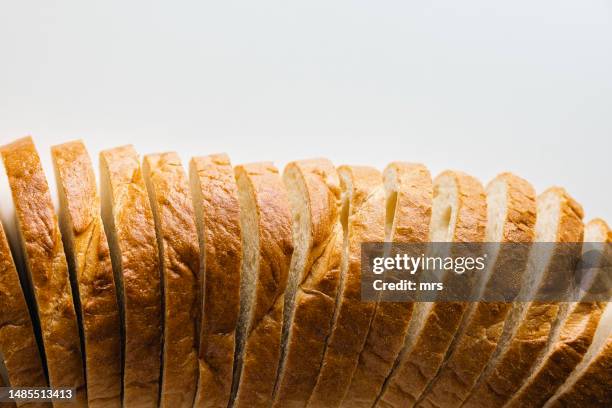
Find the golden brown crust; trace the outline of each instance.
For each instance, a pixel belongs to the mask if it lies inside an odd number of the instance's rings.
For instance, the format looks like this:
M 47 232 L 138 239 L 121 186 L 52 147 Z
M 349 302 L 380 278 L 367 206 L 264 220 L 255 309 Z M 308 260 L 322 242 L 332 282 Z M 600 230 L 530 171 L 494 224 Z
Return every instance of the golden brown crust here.
M 544 404 L 566 380 L 582 360 L 592 342 L 606 306 L 606 302 L 587 302 L 583 302 L 572 305 L 570 313 L 564 322 L 559 335 L 544 361 L 524 386 L 514 396 L 507 406 L 511 407 L 538 407 Z M 608 237 L 610 230 L 602 220 L 597 219 L 589 222 L 585 228 L 600 228 L 604 237 Z M 604 269 L 600 269 L 600 273 L 604 273 Z
M 13 387 L 47 387 L 47 382 L 43 368 L 32 323 L 24 295 L 20 285 L 19 278 L 3 228 L 0 223 L 0 360 L 0 365 L 4 365 L 8 379 Z M 51 403 L 42 403 L 38 404 L 22 404 L 21 406 L 46 408 L 50 407 Z
M 604 346 L 572 386 L 571 388 L 564 392 L 550 404 L 550 408 L 572 407 L 576 408 L 589 407 L 594 407 L 609 408 L 612 404 L 612 394 L 610 391 L 610 384 L 612 384 L 612 336 L 609 336 Z
M 123 309 L 125 334 L 124 343 L 123 400 L 124 405 L 157 407 L 160 371 L 160 354 L 162 335 L 159 258 L 153 217 L 138 157 L 132 146 L 124 146 L 101 152 L 100 157 L 103 210 L 111 250 L 113 254 L 113 266 L 117 283 L 123 289 L 120 295 Z
M 479 302 L 474 307 L 465 324 L 465 328 L 447 361 L 418 406 L 427 407 L 448 407 L 459 406 L 467 396 L 495 349 L 501 337 L 505 320 L 512 307 L 512 303 L 492 302 Z M 535 191 L 528 182 L 509 173 L 502 173 L 493 181 L 502 180 L 506 186 L 506 218 L 503 223 L 502 242 L 509 243 L 527 243 L 533 241 L 535 233 L 536 211 L 536 198 Z M 503 258 L 504 265 L 498 264 L 500 268 L 496 273 L 520 273 L 514 280 L 518 282 L 527 265 L 527 253 L 507 254 L 513 256 L 511 272 L 505 265 L 509 263 Z
M 365 345 L 361 353 L 351 384 L 342 404 L 348 407 L 371 407 L 382 388 L 384 381 L 390 373 L 404 343 L 414 307 L 414 302 L 397 302 L 383 301 L 377 305 Z M 426 243 L 429 235 L 433 188 L 431 175 L 424 165 L 395 162 L 389 165 L 385 171 L 386 178 L 392 171 L 397 179 L 393 187 L 397 194 L 395 207 L 393 236 L 387 236 L 387 240 L 399 243 Z
M 176 408 L 193 406 L 197 374 L 197 329 L 196 325 L 198 301 L 199 250 L 194 211 L 187 178 L 178 155 L 173 152 L 166 153 L 145 155 L 143 162 L 143 171 L 148 190 L 155 221 L 162 268 L 163 303 L 164 307 L 162 370 L 160 407 Z
M 39 319 L 49 375 L 49 382 L 52 387 L 70 387 L 76 389 L 77 406 L 86 406 L 86 393 L 77 318 L 73 302 L 68 270 L 59 228 L 46 179 L 41 166 L 39 158 L 31 138 L 25 137 L 1 148 L 1 150 L 13 197 L 20 236 L 25 257 L 28 279 L 35 299 L 37 315 Z
M 436 302 L 432 307 L 419 330 L 414 344 L 403 354 L 402 359 L 388 379 L 386 386 L 378 400 L 379 406 L 413 406 L 417 400 L 428 384 L 435 376 L 454 337 L 463 316 L 468 307 L 468 302 Z M 451 242 L 481 242 L 485 239 L 486 217 L 486 198 L 484 189 L 478 180 L 464 173 L 451 171 L 445 171 L 437 177 L 434 183 L 434 199 L 438 193 L 437 182 L 444 177 L 452 177 L 457 188 L 457 215 Z
M 291 215 L 286 191 L 276 168 L 270 163 L 254 163 L 236 167 L 236 177 L 243 177 L 251 186 L 258 216 L 259 252 L 259 269 L 252 308 L 250 314 L 251 318 L 245 344 L 242 368 L 234 406 L 239 407 L 247 407 L 268 406 L 271 401 L 278 366 L 283 318 L 284 295 L 293 248 Z
M 560 334 L 545 360 L 534 375 L 514 396 L 507 406 L 516 408 L 527 407 L 540 407 L 553 395 L 556 390 L 572 372 L 582 359 L 591 343 L 605 306 L 604 302 L 583 302 L 576 305 L 563 324 Z
M 229 157 L 225 153 L 203 157 L 192 158 L 190 165 L 190 175 L 195 211 L 199 221 L 198 232 L 200 236 L 202 280 L 200 286 L 205 292 L 202 300 L 199 354 L 199 377 L 194 407 L 227 407 L 231 391 L 235 343 L 235 333 L 240 305 L 240 271 L 242 260 L 242 251 L 239 204 L 237 187 Z
M 340 188 L 336 170 L 328 160 L 315 159 L 298 161 L 290 163 L 285 170 L 286 175 L 291 171 L 298 175 L 307 192 L 307 204 L 309 208 L 311 236 L 310 250 L 304 268 L 305 273 L 300 278 L 295 296 L 295 307 L 286 346 L 285 364 L 278 380 L 279 384 L 273 407 L 304 407 L 315 385 L 323 354 L 326 337 L 331 327 L 340 275 L 340 264 L 342 248 L 342 228 L 339 220 Z M 285 183 L 297 182 L 287 177 Z
M 89 407 L 121 407 L 121 356 L 120 319 L 109 249 L 100 214 L 100 204 L 95 177 L 90 159 L 84 145 L 80 141 L 76 141 L 53 147 L 52 152 L 60 200 L 60 222 L 66 246 L 66 253 L 70 268 L 76 279 L 79 302 L 81 322 L 83 334 L 88 397 Z
M 339 170 L 344 194 L 348 194 L 350 199 L 345 242 L 348 246 L 344 255 L 345 268 L 343 281 L 336 310 L 332 331 L 329 335 L 319 375 L 308 405 L 314 407 L 332 407 L 340 404 L 350 384 L 351 378 L 358 362 L 359 355 L 364 345 L 376 303 L 361 301 L 361 242 L 380 242 L 384 241 L 385 198 L 384 189 L 380 172 L 370 167 L 354 166 L 341 166 Z
M 553 327 L 562 309 L 562 304 L 535 301 L 530 304 L 513 337 L 502 352 L 501 356 L 493 370 L 484 373 L 463 406 L 470 407 L 494 407 L 501 406 L 508 402 L 520 387 L 539 356 L 547 345 Z M 567 243 L 582 242 L 584 229 L 582 221 L 583 212 L 581 207 L 562 188 L 554 187 L 547 190 L 543 194 L 556 194 L 561 201 L 560 214 L 558 223 L 557 236 L 558 242 Z M 552 271 L 557 270 L 556 264 L 560 262 L 566 264 L 568 256 L 578 259 L 579 253 L 560 256 L 553 255 L 548 267 Z

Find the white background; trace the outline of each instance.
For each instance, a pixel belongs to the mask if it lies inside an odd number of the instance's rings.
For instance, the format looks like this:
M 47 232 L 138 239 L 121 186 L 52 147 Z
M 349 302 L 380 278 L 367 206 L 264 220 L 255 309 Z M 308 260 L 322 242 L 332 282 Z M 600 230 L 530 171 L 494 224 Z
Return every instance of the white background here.
M 177 150 L 186 162 L 190 156 L 228 151 L 234 163 L 272 159 L 280 166 L 292 159 L 325 156 L 337 163 L 369 164 L 382 168 L 391 160 L 425 162 L 434 174 L 446 168 L 465 170 L 486 182 L 501 171 L 512 171 L 530 180 L 539 192 L 551 185 L 563 185 L 585 207 L 587 218 L 601 216 L 612 222 L 611 164 L 612 130 L 612 3 L 604 0 L 424 1 L 192 1 L 21 1 L 0 2 L 0 145 L 27 134 L 33 134 L 51 182 L 53 178 L 49 149 L 51 145 L 83 137 L 96 163 L 99 150 L 132 142 L 140 153 Z M 0 187 L 0 209 L 6 222 L 12 211 L 4 179 Z

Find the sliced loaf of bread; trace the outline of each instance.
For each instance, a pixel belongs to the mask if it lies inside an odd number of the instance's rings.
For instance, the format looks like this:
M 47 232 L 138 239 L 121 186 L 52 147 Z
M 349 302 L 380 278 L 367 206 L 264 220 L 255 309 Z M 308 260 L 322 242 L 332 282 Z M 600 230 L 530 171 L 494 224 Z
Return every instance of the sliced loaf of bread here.
M 201 321 L 199 333 L 199 348 L 198 352 L 199 376 L 194 407 L 227 408 L 231 393 L 235 343 L 235 335 L 240 307 L 240 282 L 242 259 L 242 249 L 238 190 L 233 170 L 228 156 L 223 153 L 209 156 L 192 158 L 190 164 L 190 180 L 200 246 L 200 286 L 201 300 L 200 309 Z
M 500 407 L 506 404 L 523 383 L 525 378 L 540 356 L 552 345 L 550 339 L 554 337 L 568 309 L 568 303 L 536 301 L 530 302 L 515 302 L 512 311 L 506 320 L 503 333 L 496 349 L 464 405 L 468 407 Z M 581 243 L 583 238 L 582 209 L 562 188 L 553 187 L 539 195 L 537 201 L 536 242 L 551 243 L 547 245 L 540 245 L 530 255 L 529 267 L 522 284 L 524 292 L 519 295 L 522 299 L 533 299 L 543 293 L 555 282 L 568 278 L 558 276 L 558 272 L 570 270 L 569 265 L 577 263 L 580 255 L 579 246 L 573 246 L 578 250 L 570 251 L 564 243 Z
M 31 318 L 23 291 L 21 287 L 19 277 L 4 230 L 0 223 L 0 380 L 5 379 L 3 386 L 22 387 L 47 387 L 47 382 Z M 28 404 L 28 407 L 50 408 L 50 403 Z
M 89 407 L 121 407 L 121 352 L 120 319 L 110 253 L 101 217 L 100 201 L 94 173 L 90 158 L 82 142 L 76 141 L 52 147 L 52 155 L 60 202 L 59 219 L 69 267 L 75 280 L 74 293 L 82 330 L 88 397 Z
M 385 383 L 377 401 L 379 407 L 413 406 L 429 383 L 435 376 L 469 305 L 467 302 L 420 302 L 415 305 L 414 316 L 410 323 L 404 349 L 397 364 Z M 484 241 L 486 222 L 486 197 L 484 189 L 478 180 L 464 173 L 447 170 L 434 179 L 432 213 L 429 232 L 429 241 L 433 243 L 478 243 Z M 454 271 L 440 277 L 444 283 L 448 287 Z M 434 249 L 437 256 L 446 256 L 437 252 L 443 247 L 439 244 Z M 451 244 L 449 251 L 454 250 Z
M 128 145 L 107 150 L 100 152 L 100 163 L 102 214 L 111 252 L 111 256 L 122 316 L 123 346 L 123 404 L 127 406 L 154 407 L 158 406 L 162 333 L 162 322 L 160 280 L 160 266 L 154 220 L 138 156 L 133 147 Z
M 44 174 L 38 154 L 30 137 L 25 137 L 1 148 L 2 155 L 14 201 L 19 236 L 24 255 L 26 269 L 27 283 L 33 296 L 35 312 L 39 322 L 50 386 L 55 388 L 64 387 L 74 388 L 76 395 L 76 402 L 56 403 L 55 406 L 87 406 L 86 389 L 78 321 L 74 305 L 69 273 L 60 231 L 46 178 Z
M 487 198 L 487 216 L 486 239 L 489 249 L 487 276 L 483 280 L 481 294 L 486 299 L 497 294 L 510 297 L 509 302 L 518 294 L 518 286 L 526 270 L 530 245 L 535 236 L 536 208 L 536 198 L 535 191 L 527 181 L 509 173 L 503 173 L 490 182 L 486 188 Z M 465 399 L 488 361 L 501 337 L 505 320 L 512 308 L 512 304 L 504 302 L 473 302 L 470 306 L 465 319 L 448 353 L 447 358 L 438 375 L 430 385 L 418 405 L 425 407 L 458 407 Z
M 295 247 L 292 259 L 285 299 L 283 333 L 283 345 L 273 407 L 304 407 L 315 385 L 324 351 L 325 341 L 331 328 L 336 296 L 339 285 L 343 234 L 340 219 L 340 184 L 337 172 L 332 163 L 325 159 L 295 161 L 286 166 L 283 177 L 289 196 L 293 218 L 293 239 Z
M 365 345 L 360 355 L 358 364 L 350 386 L 342 405 L 349 407 L 371 407 L 390 373 L 403 346 L 414 307 L 414 302 L 403 301 L 399 302 L 381 301 L 376 308 Z M 429 234 L 429 226 L 431 215 L 433 187 L 430 173 L 424 165 L 396 162 L 388 165 L 383 173 L 386 192 L 386 209 L 385 242 L 406 243 L 412 244 L 406 249 L 417 255 L 424 251 Z
M 570 305 L 568 314 L 561 326 L 558 336 L 553 339 L 553 343 L 533 368 L 530 375 L 524 384 L 506 406 L 516 408 L 542 406 L 566 380 L 584 358 L 592 343 L 607 302 L 580 301 Z M 608 233 L 607 225 L 602 220 L 593 220 L 585 226 L 584 242 L 588 245 L 584 246 L 583 251 L 589 251 L 592 247 L 592 243 L 603 243 L 603 251 L 609 250 Z M 603 275 L 610 272 L 601 265 L 593 265 L 596 269 L 594 273 Z M 586 291 L 586 297 L 590 292 L 590 288 L 585 286 L 580 288 Z M 590 284 L 598 281 L 599 276 L 594 276 Z M 606 262 L 603 255 L 599 262 Z M 589 281 L 582 284 L 588 285 Z
M 235 170 L 239 193 L 243 256 L 243 265 L 241 275 L 240 312 L 237 330 L 237 342 L 234 369 L 234 394 L 233 407 L 268 407 L 272 399 L 280 355 L 284 300 L 284 296 L 293 249 L 290 205 L 286 190 L 277 169 L 270 163 L 256 163 L 238 166 Z
M 172 152 L 145 155 L 143 162 L 143 173 L 148 192 L 156 228 L 162 275 L 161 279 L 163 299 L 163 339 L 160 399 L 159 405 L 163 408 L 193 407 L 197 375 L 197 336 L 198 298 L 199 250 L 193 205 L 189 188 L 189 183 L 178 155 Z
M 385 192 L 381 173 L 377 170 L 369 167 L 353 166 L 341 166 L 338 170 L 340 177 L 342 193 L 342 207 L 341 218 L 344 231 L 341 280 L 340 287 L 337 297 L 332 330 L 328 337 L 317 381 L 309 400 L 308 407 L 334 407 L 339 406 L 348 388 L 366 339 L 376 303 L 361 301 L 361 244 L 365 242 L 380 242 L 384 241 L 385 209 Z

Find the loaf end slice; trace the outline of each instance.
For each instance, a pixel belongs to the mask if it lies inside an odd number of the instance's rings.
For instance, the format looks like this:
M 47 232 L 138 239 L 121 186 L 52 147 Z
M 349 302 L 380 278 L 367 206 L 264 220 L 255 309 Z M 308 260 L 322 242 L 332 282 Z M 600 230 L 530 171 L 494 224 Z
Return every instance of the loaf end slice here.
M 23 291 L 20 284 L 19 277 L 4 230 L 0 223 L 0 381 L 5 377 L 5 383 L 0 386 L 25 387 L 48 387 L 47 382 L 31 318 Z M 50 408 L 51 403 L 40 403 L 32 406 Z
M 68 387 L 76 390 L 76 406 L 87 406 L 87 400 L 79 328 L 74 305 L 69 273 L 58 223 L 46 178 L 33 142 L 29 136 L 4 146 L 0 149 L 8 177 L 15 207 L 18 230 L 25 261 L 27 281 L 34 298 L 36 313 L 40 326 L 50 387 Z

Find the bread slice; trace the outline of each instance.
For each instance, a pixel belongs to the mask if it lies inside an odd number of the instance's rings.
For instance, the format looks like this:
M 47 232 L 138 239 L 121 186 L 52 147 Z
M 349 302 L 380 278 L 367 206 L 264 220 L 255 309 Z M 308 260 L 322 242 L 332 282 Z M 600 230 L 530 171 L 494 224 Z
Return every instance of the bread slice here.
M 503 406 L 519 388 L 538 359 L 551 344 L 550 338 L 554 338 L 567 311 L 568 303 L 535 301 L 533 302 L 516 302 L 506 322 L 498 347 L 464 405 L 468 407 L 494 407 Z M 582 208 L 561 188 L 554 187 L 547 190 L 538 197 L 537 204 L 536 242 L 562 243 L 583 242 Z M 576 263 L 580 255 L 579 247 L 575 245 L 575 253 L 568 251 L 567 246 L 550 246 L 544 252 L 542 246 L 538 247 L 537 258 L 524 276 L 523 287 L 527 295 L 520 298 L 532 298 L 540 293 L 544 293 L 551 283 L 559 279 L 567 279 L 559 276 L 557 272 L 568 270 L 568 265 Z
M 528 379 L 506 406 L 511 407 L 541 407 L 565 381 L 583 359 L 592 342 L 607 302 L 594 302 L 582 301 L 572 303 L 567 316 L 561 326 L 558 336 L 553 340 L 553 344 L 539 360 L 532 370 Z M 585 226 L 584 243 L 604 242 L 607 247 L 608 232 L 607 225 L 601 220 L 593 220 Z M 600 268 L 595 272 L 602 275 L 608 272 L 604 268 Z M 583 251 L 592 249 L 591 245 L 585 245 Z M 599 262 L 605 262 L 602 257 Z
M 564 383 L 543 407 L 547 408 L 576 407 L 599 407 L 606 408 L 612 406 L 612 394 L 609 387 L 612 382 L 612 302 L 606 302 L 606 308 L 603 314 L 596 332 L 593 341 L 584 357 Z
M 308 405 L 312 407 L 333 407 L 339 405 L 347 391 L 360 354 L 365 342 L 376 302 L 361 301 L 361 244 L 365 242 L 382 242 L 384 238 L 385 212 L 385 194 L 383 182 L 380 172 L 370 167 L 350 166 L 341 166 L 338 170 L 340 177 L 342 192 L 342 209 L 341 216 L 344 232 L 341 281 L 334 316 L 332 330 L 328 337 L 319 375 Z
M 293 238 L 295 247 L 292 259 L 285 299 L 283 333 L 283 345 L 273 407 L 304 407 L 315 385 L 324 351 L 326 337 L 331 329 L 337 291 L 339 287 L 342 246 L 342 226 L 340 222 L 340 184 L 337 172 L 332 163 L 325 159 L 295 161 L 286 166 L 283 177 L 291 205 L 293 218 Z
M 377 400 L 378 406 L 412 406 L 436 373 L 450 344 L 468 306 L 468 302 L 419 302 L 415 306 L 404 347 L 392 372 L 388 377 Z M 476 179 L 461 172 L 447 171 L 439 175 L 434 181 L 432 213 L 429 232 L 429 242 L 481 242 L 485 239 L 486 209 L 486 199 L 484 189 Z M 442 277 L 446 285 L 451 277 Z
M 25 387 L 47 387 L 47 381 L 41 359 L 33 325 L 24 294 L 21 287 L 18 274 L 4 230 L 0 223 L 0 380 L 5 379 L 5 384 L 0 386 Z M 50 403 L 40 403 L 37 407 L 51 407 Z
M 19 236 L 24 255 L 27 280 L 34 298 L 34 306 L 40 327 L 47 366 L 50 386 L 55 388 L 62 387 L 75 388 L 77 401 L 54 405 L 87 406 L 87 400 L 79 331 L 65 255 L 57 219 L 53 206 L 48 185 L 36 150 L 31 137 L 26 137 L 2 147 L 1 151 L 14 201 Z
M 189 188 L 189 183 L 178 155 L 173 152 L 145 155 L 143 162 L 143 171 L 155 222 L 162 273 L 163 337 L 160 401 L 160 407 L 169 408 L 192 407 L 195 393 L 197 374 L 197 329 L 196 325 L 199 305 L 198 299 L 199 250 L 193 205 Z
M 487 299 L 495 295 L 495 291 L 502 291 L 510 302 L 518 292 L 518 286 L 527 267 L 529 245 L 511 245 L 532 242 L 535 235 L 536 209 L 536 198 L 534 190 L 528 182 L 510 173 L 502 173 L 487 185 L 487 216 L 486 239 L 487 243 L 503 243 L 509 245 L 489 245 L 488 276 L 483 279 L 483 287 L 479 292 Z M 466 317 L 448 353 L 447 358 L 439 373 L 423 395 L 418 405 L 425 407 L 458 407 L 465 399 L 494 351 L 503 331 L 504 322 L 512 308 L 512 303 L 498 302 L 475 302 L 470 304 Z M 501 287 L 499 282 L 507 283 L 509 287 Z
M 160 264 L 153 216 L 142 173 L 138 155 L 131 145 L 101 151 L 100 156 L 101 193 L 102 201 L 102 215 L 109 243 L 114 273 L 123 320 L 123 404 L 127 406 L 153 407 L 158 405 L 162 332 L 161 296 L 160 291 Z
M 95 177 L 89 156 L 82 142 L 76 141 L 52 147 L 52 155 L 60 202 L 59 219 L 69 268 L 75 282 L 73 293 L 82 332 L 89 407 L 121 407 L 121 352 L 120 319 L 110 254 L 100 212 L 100 202 Z
M 190 164 L 190 181 L 196 218 L 200 247 L 200 258 L 201 322 L 199 333 L 199 376 L 194 407 L 212 407 L 223 408 L 227 407 L 231 394 L 235 344 L 235 335 L 240 307 L 240 280 L 242 260 L 242 249 L 238 190 L 233 170 L 228 156 L 223 153 L 209 156 L 192 158 Z
M 270 163 L 257 163 L 238 166 L 235 171 L 239 192 L 243 255 L 240 298 L 241 304 L 237 332 L 237 343 L 235 359 L 233 388 L 235 392 L 233 406 L 238 407 L 266 407 L 270 405 L 274 388 L 280 352 L 283 317 L 284 296 L 293 249 L 290 205 L 285 188 L 276 168 Z
M 349 407 L 371 407 L 381 390 L 385 380 L 390 373 L 404 344 L 415 303 L 405 301 L 401 302 L 381 301 L 377 306 L 366 341 L 348 391 L 341 405 Z M 400 243 L 422 243 L 422 245 L 413 245 L 408 249 L 412 251 L 422 246 L 420 253 L 424 250 L 428 239 L 431 214 L 433 187 L 430 173 L 424 165 L 395 162 L 388 165 L 384 172 L 384 181 L 386 192 L 386 228 L 385 241 Z

